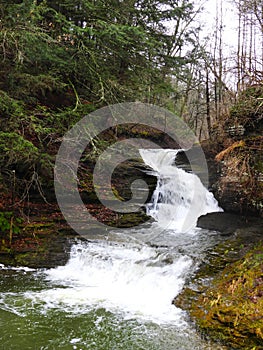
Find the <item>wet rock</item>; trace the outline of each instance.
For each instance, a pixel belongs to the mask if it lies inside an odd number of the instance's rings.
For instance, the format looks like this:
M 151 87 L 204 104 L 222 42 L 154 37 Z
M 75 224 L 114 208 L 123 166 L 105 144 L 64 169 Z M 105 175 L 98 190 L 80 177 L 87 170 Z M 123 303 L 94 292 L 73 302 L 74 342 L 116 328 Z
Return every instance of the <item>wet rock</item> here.
M 25 266 L 33 268 L 50 268 L 65 264 L 68 260 L 71 246 L 74 242 L 76 235 L 72 230 L 68 229 L 69 230 L 55 230 L 51 233 L 42 234 L 38 235 L 36 231 L 35 237 L 30 237 L 30 239 L 26 236 L 20 237 L 15 239 L 11 248 L 2 249 L 0 252 L 0 260 L 3 264 L 11 266 Z
M 263 232 L 263 219 L 256 217 L 247 217 L 226 212 L 216 212 L 214 213 L 210 213 L 206 215 L 199 217 L 197 224 L 198 227 L 206 229 L 218 231 L 224 235 L 229 235 L 234 233 L 238 229 L 242 228 L 246 229 L 245 232 L 248 230 L 253 230 L 253 232 Z

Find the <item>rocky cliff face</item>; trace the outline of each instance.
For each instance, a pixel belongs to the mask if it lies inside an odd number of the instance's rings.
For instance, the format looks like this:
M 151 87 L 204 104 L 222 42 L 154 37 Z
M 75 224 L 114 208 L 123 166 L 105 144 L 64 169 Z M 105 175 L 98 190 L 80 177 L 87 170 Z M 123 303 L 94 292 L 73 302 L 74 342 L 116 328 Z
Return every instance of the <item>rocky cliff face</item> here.
M 237 101 L 232 107 L 228 115 L 223 117 L 214 127 L 210 142 L 203 142 L 203 148 L 208 160 L 210 176 L 210 187 L 220 204 L 226 211 L 248 215 L 263 216 L 263 110 L 263 87 L 262 86 L 252 87 L 241 93 Z

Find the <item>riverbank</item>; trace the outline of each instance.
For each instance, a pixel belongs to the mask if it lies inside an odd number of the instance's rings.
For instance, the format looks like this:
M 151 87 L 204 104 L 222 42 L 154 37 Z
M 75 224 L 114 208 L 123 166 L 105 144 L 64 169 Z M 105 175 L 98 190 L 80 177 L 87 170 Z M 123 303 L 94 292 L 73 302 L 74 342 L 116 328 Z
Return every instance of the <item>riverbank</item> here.
M 226 238 L 225 242 L 209 251 L 200 269 L 194 278 L 175 301 L 176 305 L 186 310 L 201 332 L 217 341 L 221 341 L 228 346 L 239 349 L 240 343 L 243 349 L 260 349 L 262 340 L 262 325 L 260 316 L 263 312 L 262 305 L 262 280 L 258 263 L 262 257 L 260 253 L 256 254 L 252 252 L 262 252 L 262 239 L 263 235 L 262 218 L 228 213 L 212 213 L 198 219 L 199 227 L 217 232 Z M 0 263 L 15 266 L 26 266 L 36 268 L 49 268 L 65 264 L 68 260 L 71 246 L 79 237 L 67 224 L 55 203 L 49 204 L 41 202 L 39 197 L 33 202 L 22 203 L 17 201 L 15 209 L 11 202 L 17 199 L 10 196 L 5 198 L 6 207 L 2 208 L 1 225 L 4 230 L 2 237 L 0 251 Z M 81 196 L 89 211 L 94 214 L 99 221 L 113 226 L 124 227 L 133 227 L 137 223 L 146 221 L 147 217 L 143 211 L 138 215 L 130 214 L 118 215 L 102 206 L 99 202 L 88 178 L 83 170 L 83 176 L 80 191 Z M 129 200 L 131 194 L 130 185 L 134 179 L 142 178 L 150 180 L 151 192 L 155 185 L 156 179 L 145 174 L 141 163 L 130 162 L 122 165 L 122 170 L 115 174 L 113 186 L 114 191 L 120 199 Z M 89 227 L 89 232 L 99 232 L 98 226 L 94 225 Z M 236 313 L 243 309 L 245 304 L 246 311 L 242 313 Z M 245 270 L 243 261 L 249 261 Z M 249 323 L 249 331 L 245 330 Z
M 0 263 L 12 266 L 25 266 L 35 268 L 49 268 L 65 264 L 69 257 L 70 248 L 76 239 L 81 237 L 68 224 L 62 214 L 56 201 L 54 192 L 50 190 L 48 197 L 50 202 L 45 201 L 38 193 L 33 193 L 29 200 L 23 201 L 16 197 L 12 197 L 11 192 L 4 192 L 0 202 L 0 232 L 1 236 L 0 245 Z M 79 189 L 80 195 L 85 206 L 90 215 L 95 218 L 94 222 L 85 224 L 85 232 L 89 236 L 101 231 L 101 225 L 97 225 L 96 221 L 111 227 L 133 227 L 141 223 L 149 220 L 143 208 L 137 212 L 131 213 L 117 213 L 103 205 L 99 200 L 102 199 L 107 202 L 107 198 L 111 198 L 109 191 L 113 191 L 114 195 L 120 200 L 130 200 L 132 195 L 131 188 L 131 183 L 139 178 L 147 183 L 149 188 L 148 201 L 149 201 L 156 184 L 156 178 L 150 175 L 145 172 L 145 166 L 138 160 L 130 160 L 121 163 L 115 171 L 112 178 L 112 189 L 108 190 L 107 183 L 100 188 L 103 198 L 98 198 L 91 176 L 93 163 L 88 162 L 82 166 L 82 171 Z
M 1 215 L 2 224 L 6 229 L 1 232 L 0 251 L 0 264 L 12 266 L 24 266 L 32 268 L 50 268 L 65 264 L 68 260 L 71 247 L 77 240 L 84 239 L 83 236 L 91 237 L 98 234 L 102 235 L 105 233 L 99 224 L 93 223 L 87 224 L 86 231 L 81 236 L 70 227 L 63 217 L 57 205 L 51 205 L 35 203 L 29 203 L 31 211 L 31 218 L 24 216 L 15 216 L 15 212 L 5 211 Z M 145 214 L 143 210 L 135 213 L 121 214 L 117 214 L 106 208 L 101 204 L 94 203 L 85 205 L 89 213 L 95 216 L 99 223 L 114 227 L 131 227 L 150 219 Z
M 263 224 L 261 219 L 252 217 L 246 218 L 227 213 L 215 213 L 199 218 L 199 226 L 213 229 L 217 227 L 221 234 L 227 237 L 225 241 L 219 244 L 208 253 L 206 259 L 194 277 L 174 301 L 175 305 L 187 311 L 189 316 L 202 334 L 226 345 L 231 349 L 249 349 L 258 350 L 263 348 L 263 272 L 262 268 L 263 254 Z
M 184 288 L 180 295 L 174 301 L 175 305 L 187 311 L 188 315 L 203 335 L 234 349 L 247 349 L 260 350 L 263 345 L 262 329 L 263 299 L 263 272 L 262 267 L 263 253 L 263 224 L 261 218 L 253 217 L 248 217 L 222 212 L 208 214 L 199 218 L 198 227 L 218 232 L 224 238 L 222 242 L 207 252 L 203 262 L 195 275 Z M 20 224 L 20 231 L 13 234 L 12 241 L 12 247 L 8 249 L 8 244 L 3 247 L 3 239 L 0 254 L 0 263 L 13 266 L 26 266 L 36 268 L 49 268 L 65 264 L 68 260 L 71 247 L 80 237 L 71 229 L 67 225 L 58 209 L 53 206 L 35 204 L 35 208 L 31 207 L 31 214 L 35 214 L 28 223 Z M 107 212 L 94 203 L 88 208 L 99 215 L 105 223 L 116 222 L 116 217 L 111 216 L 111 212 Z M 93 226 L 89 228 L 90 232 L 97 235 L 101 233 Z M 41 215 L 37 215 L 40 207 L 42 211 Z M 127 224 L 127 218 L 122 222 Z M 136 218 L 132 217 L 130 223 Z

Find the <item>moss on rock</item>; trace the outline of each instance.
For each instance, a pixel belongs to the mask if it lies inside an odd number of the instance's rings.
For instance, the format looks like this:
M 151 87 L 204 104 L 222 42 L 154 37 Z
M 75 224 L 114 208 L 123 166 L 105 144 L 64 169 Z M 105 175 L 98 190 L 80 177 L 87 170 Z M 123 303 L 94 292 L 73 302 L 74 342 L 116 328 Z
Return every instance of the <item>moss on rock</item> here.
M 213 339 L 221 341 L 229 345 L 235 349 L 251 349 L 255 350 L 263 349 L 263 262 L 263 242 L 255 244 L 240 260 L 227 264 L 223 270 L 217 274 L 213 280 L 204 278 L 204 274 L 199 274 L 199 287 L 196 282 L 196 291 L 193 286 L 185 288 L 184 292 L 175 301 L 176 305 L 189 310 L 190 315 L 202 332 L 209 335 Z M 206 269 L 206 276 L 210 275 Z M 222 249 L 222 243 L 219 248 Z

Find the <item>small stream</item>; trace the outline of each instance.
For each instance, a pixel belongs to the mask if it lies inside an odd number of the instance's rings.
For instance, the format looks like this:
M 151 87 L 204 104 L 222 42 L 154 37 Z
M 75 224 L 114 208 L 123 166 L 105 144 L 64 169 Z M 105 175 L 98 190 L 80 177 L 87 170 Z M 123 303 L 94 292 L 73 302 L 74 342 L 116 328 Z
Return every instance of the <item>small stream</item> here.
M 94 240 L 88 243 L 78 242 L 73 246 L 68 264 L 50 270 L 36 270 L 25 268 L 7 268 L 1 265 L 0 276 L 1 296 L 0 294 L 1 349 L 127 349 L 186 350 L 199 349 L 216 349 L 215 345 L 209 345 L 198 336 L 188 321 L 185 313 L 171 304 L 173 298 L 179 293 L 185 282 L 194 272 L 205 256 L 206 250 L 220 240 L 217 233 L 198 229 L 187 234 L 175 235 L 172 230 L 164 231 L 162 235 L 151 241 L 151 227 L 146 227 L 139 232 L 133 231 L 129 236 L 121 231 L 108 236 L 107 240 Z
M 223 239 L 217 232 L 202 229 L 194 227 L 198 216 L 210 211 L 220 211 L 215 200 L 194 176 L 172 166 L 171 161 L 176 156 L 176 152 L 165 161 L 163 156 L 145 155 L 145 162 L 149 164 L 154 159 L 159 163 L 151 166 L 156 172 L 158 184 L 152 200 L 147 209 L 148 213 L 154 220 L 129 230 L 110 231 L 105 235 L 91 235 L 87 241 L 77 240 L 72 247 L 69 261 L 66 265 L 50 269 L 11 268 L 0 265 L 0 320 L 1 324 L 0 349 L 43 349 L 146 350 L 194 350 L 222 349 L 224 348 L 201 339 L 188 319 L 186 313 L 172 305 L 172 301 L 206 258 L 206 251 Z M 192 190 L 191 184 L 198 188 L 197 195 L 191 196 Z M 191 204 L 196 208 L 189 216 Z M 160 160 L 165 163 L 160 170 Z M 177 172 L 176 178 L 173 171 Z

